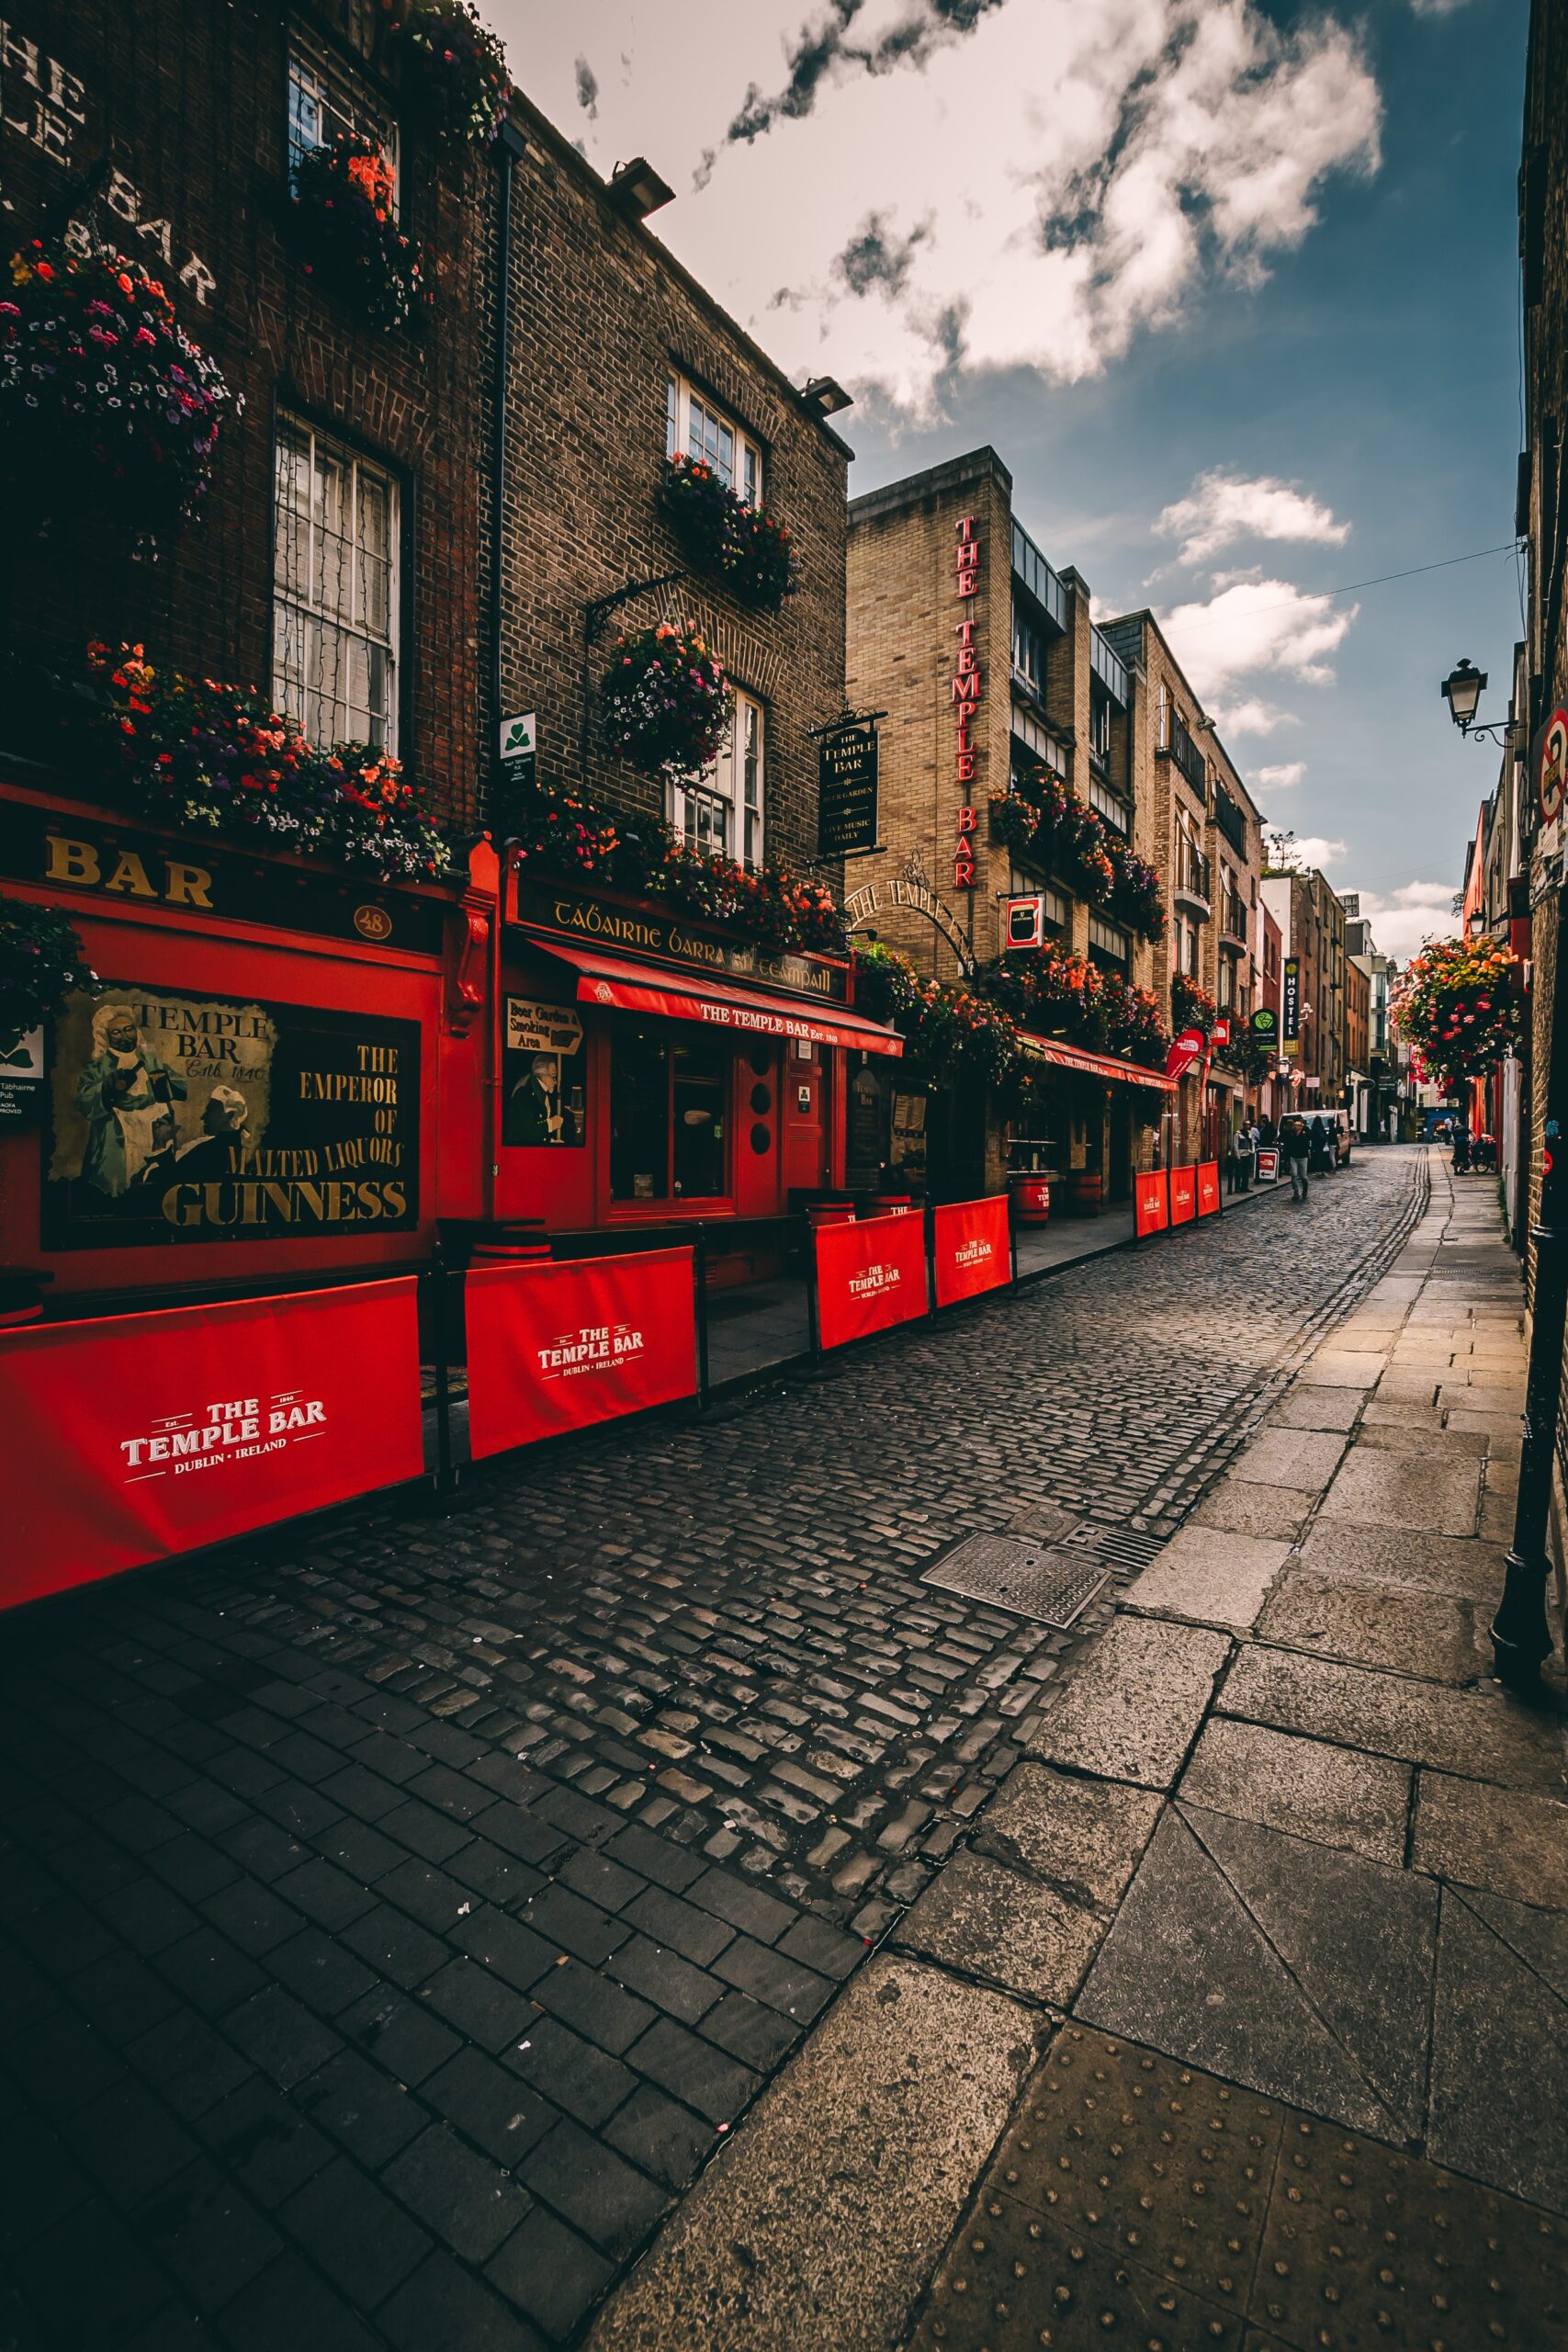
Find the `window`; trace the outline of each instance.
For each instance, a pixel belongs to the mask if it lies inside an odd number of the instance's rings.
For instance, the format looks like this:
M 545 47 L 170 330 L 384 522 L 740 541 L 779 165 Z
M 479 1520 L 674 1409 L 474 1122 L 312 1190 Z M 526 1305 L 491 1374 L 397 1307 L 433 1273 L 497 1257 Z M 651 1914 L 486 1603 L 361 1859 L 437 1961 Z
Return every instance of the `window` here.
M 672 373 L 667 379 L 666 457 L 672 458 L 679 453 L 707 462 L 729 488 L 753 507 L 762 503 L 762 455 L 759 445 L 682 377 Z
M 626 1029 L 616 1023 L 611 1064 L 611 1193 L 616 1202 L 708 1199 L 724 1195 L 728 1189 L 728 1113 L 732 1049 L 726 1041 L 696 1034 L 689 1043 L 670 1044 L 652 1032 Z
M 734 693 L 730 732 L 713 767 L 694 779 L 673 786 L 671 821 L 688 846 L 705 853 L 728 855 L 753 869 L 761 865 L 763 854 L 764 721 L 762 705 L 739 689 Z
M 1222 954 L 1218 961 L 1218 988 L 1217 1000 L 1221 1012 L 1229 1012 L 1235 1005 L 1236 994 L 1236 958 L 1227 954 Z
M 1089 711 L 1089 746 L 1091 761 L 1106 766 L 1110 760 L 1111 707 L 1110 696 L 1098 680 L 1091 678 Z
M 1014 895 L 1037 893 L 1042 897 L 1044 928 L 1055 936 L 1066 936 L 1071 930 L 1071 903 L 1066 896 L 1055 888 L 1031 877 L 1014 865 L 1010 869 L 1010 888 Z
M 279 418 L 275 457 L 274 700 L 316 742 L 362 741 L 390 752 L 397 747 L 395 685 L 399 590 L 397 487 L 391 477 L 327 435 L 287 416 Z
M 1089 804 L 1124 837 L 1129 832 L 1129 815 L 1126 806 L 1106 784 L 1100 781 L 1091 769 L 1088 786 Z
M 1015 594 L 1012 601 L 1012 665 L 1014 672 L 1038 694 L 1044 696 L 1046 677 L 1046 640 L 1043 625 L 1026 605 Z
M 1011 711 L 1012 768 L 1014 773 L 1035 758 L 1055 773 L 1066 777 L 1070 776 L 1070 756 L 1054 735 L 1021 705 L 1015 703 Z
M 1200 968 L 1198 926 L 1188 918 L 1179 918 L 1175 926 L 1174 967 L 1176 971 L 1190 978 L 1197 979 Z
M 290 180 L 302 157 L 344 132 L 356 132 L 374 138 L 382 148 L 393 175 L 395 201 L 398 169 L 397 125 L 373 104 L 350 70 L 299 28 L 290 32 L 288 62 L 288 164 Z
M 1089 937 L 1091 960 L 1103 968 L 1109 967 L 1124 973 L 1130 961 L 1132 946 L 1131 935 L 1124 930 L 1091 913 L 1089 924 Z

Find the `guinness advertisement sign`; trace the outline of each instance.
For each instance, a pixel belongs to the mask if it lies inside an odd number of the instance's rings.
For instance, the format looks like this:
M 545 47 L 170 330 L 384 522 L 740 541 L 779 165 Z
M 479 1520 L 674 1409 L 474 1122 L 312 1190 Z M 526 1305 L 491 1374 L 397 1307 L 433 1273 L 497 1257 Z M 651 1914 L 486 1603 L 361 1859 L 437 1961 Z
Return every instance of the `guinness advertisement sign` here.
M 591 897 L 570 886 L 514 876 L 514 919 L 534 930 L 561 933 L 563 944 L 664 960 L 716 978 L 740 978 L 823 1001 L 848 1003 L 848 964 L 791 952 L 773 953 L 752 944 L 727 940 L 693 924 L 687 918 L 657 912 L 641 904 L 619 903 Z

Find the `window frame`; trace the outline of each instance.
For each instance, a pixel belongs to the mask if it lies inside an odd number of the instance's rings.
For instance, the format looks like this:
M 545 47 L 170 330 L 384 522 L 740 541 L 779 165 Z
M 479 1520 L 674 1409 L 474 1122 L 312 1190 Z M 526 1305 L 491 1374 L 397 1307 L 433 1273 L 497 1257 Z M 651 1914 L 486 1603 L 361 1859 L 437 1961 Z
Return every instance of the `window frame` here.
M 709 463 L 730 490 L 752 509 L 761 510 L 766 502 L 766 454 L 760 439 L 683 371 L 672 363 L 667 369 L 665 458 L 682 455 Z M 705 433 L 698 433 L 698 447 L 692 447 L 692 413 L 694 406 L 716 427 L 711 448 Z M 731 465 L 728 474 L 719 458 L 720 435 L 729 435 L 732 447 Z
M 380 94 L 372 87 L 365 74 L 299 19 L 291 17 L 287 28 L 285 67 L 285 172 L 291 188 L 299 162 L 309 150 L 296 136 L 296 62 L 316 75 L 335 118 L 325 138 L 317 138 L 315 149 L 325 145 L 340 128 L 377 138 L 392 175 L 392 211 L 397 218 L 401 203 L 400 142 L 396 117 Z
M 767 767 L 768 760 L 766 707 L 761 699 L 731 682 L 730 727 L 715 763 L 694 777 L 671 783 L 670 824 L 685 845 L 700 853 L 727 855 L 749 871 L 760 871 L 765 860 Z M 721 845 L 701 838 L 700 824 L 705 809 L 722 808 L 727 812 L 726 839 Z
M 609 1158 L 606 1167 L 610 1214 L 615 1217 L 669 1216 L 690 1209 L 703 1214 L 713 1205 L 736 1199 L 738 1136 L 737 1133 L 739 1077 L 735 1054 L 724 1052 L 724 1040 L 705 1029 L 683 1037 L 679 1032 L 689 1024 L 671 1022 L 658 1032 L 636 1031 L 613 1043 L 606 1071 L 607 1091 L 606 1117 Z M 615 1192 L 615 1069 L 616 1046 L 628 1053 L 640 1048 L 657 1053 L 664 1065 L 664 1191 L 649 1195 Z M 722 1160 L 720 1190 L 714 1193 L 677 1193 L 675 1189 L 677 1057 L 682 1052 L 694 1052 L 699 1044 L 712 1046 L 720 1058 Z
M 412 591 L 413 503 L 412 491 L 400 471 L 333 424 L 321 422 L 303 406 L 292 407 L 278 400 L 273 408 L 270 691 L 275 708 L 295 718 L 312 743 L 324 741 L 310 726 L 306 710 L 291 711 L 278 662 L 278 621 L 285 605 L 303 617 L 341 628 L 345 638 L 367 644 L 380 643 L 388 664 L 384 739 L 375 747 L 396 758 L 405 731 L 407 689 L 400 655 L 409 620 L 407 603 Z M 307 438 L 313 485 L 316 447 L 327 443 L 353 473 L 356 513 L 361 472 L 378 478 L 388 499 L 386 638 L 380 641 L 357 626 L 349 626 L 308 602 L 283 594 L 281 561 L 285 543 L 278 469 L 285 434 L 291 431 Z M 366 739 L 333 733 L 324 745 Z M 306 578 L 314 576 L 313 543 Z M 315 499 L 311 492 L 311 533 L 315 528 Z M 302 698 L 308 699 L 310 689 L 302 684 Z

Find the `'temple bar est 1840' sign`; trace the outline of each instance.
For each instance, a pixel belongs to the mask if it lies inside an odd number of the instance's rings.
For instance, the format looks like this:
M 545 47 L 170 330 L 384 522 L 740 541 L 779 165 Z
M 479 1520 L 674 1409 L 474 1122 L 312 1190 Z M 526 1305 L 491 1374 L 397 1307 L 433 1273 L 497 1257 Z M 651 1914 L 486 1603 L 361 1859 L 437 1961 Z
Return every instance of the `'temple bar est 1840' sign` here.
M 878 741 L 874 725 L 848 726 L 822 738 L 819 750 L 819 856 L 842 855 L 874 849 L 877 844 L 878 798 Z

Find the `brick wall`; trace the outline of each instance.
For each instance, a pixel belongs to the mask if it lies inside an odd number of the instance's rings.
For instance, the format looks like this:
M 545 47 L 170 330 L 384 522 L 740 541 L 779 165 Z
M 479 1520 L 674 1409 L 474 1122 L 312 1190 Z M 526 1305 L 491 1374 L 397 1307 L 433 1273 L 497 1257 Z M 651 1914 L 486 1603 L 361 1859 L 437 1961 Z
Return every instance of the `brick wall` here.
M 621 212 L 598 176 L 541 115 L 519 101 L 513 117 L 528 145 L 514 181 L 505 511 L 499 547 L 503 701 L 508 711 L 537 711 L 540 775 L 557 782 L 581 779 L 590 790 L 625 807 L 663 814 L 662 790 L 602 752 L 596 689 L 618 634 L 668 619 L 698 628 L 736 682 L 765 705 L 766 850 L 798 866 L 817 866 L 817 748 L 807 731 L 838 715 L 844 682 L 844 444 L 803 404 L 786 379 L 670 256 L 654 233 Z M 765 501 L 791 527 L 804 580 L 776 617 L 750 611 L 710 580 L 694 577 L 626 605 L 591 650 L 583 646 L 584 606 L 627 583 L 682 569 L 686 560 L 658 504 L 666 445 L 666 384 L 674 367 L 762 446 Z M 840 867 L 818 868 L 837 889 Z
M 187 333 L 217 360 L 245 409 L 226 420 L 206 515 L 147 562 L 107 527 L 7 548 L 0 610 L 6 647 L 25 662 L 72 673 L 90 636 L 145 642 L 152 659 L 267 688 L 270 683 L 274 413 L 283 406 L 358 445 L 399 478 L 404 519 L 400 751 L 447 816 L 467 821 L 478 814 L 484 368 L 477 364 L 472 322 L 481 316 L 494 165 L 470 152 L 433 149 L 399 96 L 377 9 L 356 0 L 299 15 L 378 107 L 400 119 L 401 223 L 427 248 L 435 300 L 413 330 L 374 333 L 302 272 L 288 237 L 286 11 L 229 0 L 8 0 L 0 77 L 0 171 L 11 247 L 76 218 L 164 275 Z

